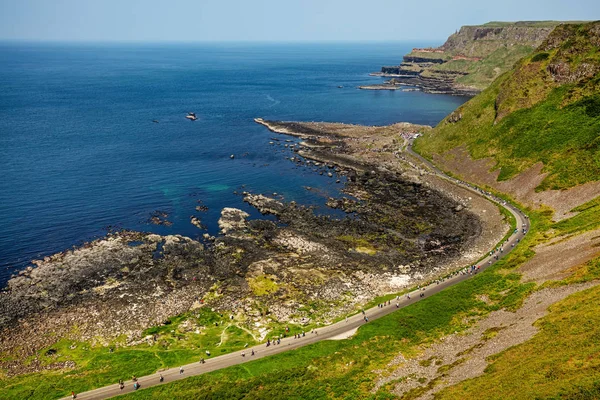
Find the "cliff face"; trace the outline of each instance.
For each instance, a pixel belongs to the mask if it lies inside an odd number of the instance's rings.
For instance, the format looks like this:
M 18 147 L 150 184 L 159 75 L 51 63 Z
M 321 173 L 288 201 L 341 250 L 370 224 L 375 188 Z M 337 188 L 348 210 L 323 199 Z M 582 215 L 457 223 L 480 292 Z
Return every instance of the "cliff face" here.
M 385 76 L 395 76 L 397 82 L 421 87 L 423 91 L 435 93 L 446 93 L 464 95 L 474 95 L 488 86 L 493 80 L 512 67 L 517 60 L 529 54 L 542 43 L 559 22 L 524 22 L 508 23 L 492 22 L 481 26 L 464 26 L 458 31 L 450 36 L 442 46 L 435 48 L 415 49 L 403 57 L 403 62 L 398 66 L 391 66 L 382 67 L 381 74 Z
M 462 106 L 438 125 L 433 132 L 419 139 L 417 146 L 420 151 L 429 156 L 448 154 L 455 149 L 467 150 L 470 156 L 476 160 L 488 158 L 495 171 L 499 170 L 498 180 L 502 181 L 511 179 L 537 165 L 543 165 L 543 172 L 535 186 L 539 192 L 549 190 L 568 189 L 576 186 L 600 181 L 600 21 L 590 23 L 558 25 L 542 42 L 533 53 L 519 60 L 512 69 L 501 76 L 480 94 Z M 459 174 L 465 173 L 461 166 L 455 172 Z
M 457 32 L 451 35 L 447 40 L 439 49 L 446 53 L 471 57 L 485 58 L 499 47 L 519 45 L 530 46 L 534 48 L 538 46 L 550 33 L 558 23 L 556 22 L 538 23 L 519 22 L 512 24 L 504 25 L 494 22 L 480 26 L 464 26 Z

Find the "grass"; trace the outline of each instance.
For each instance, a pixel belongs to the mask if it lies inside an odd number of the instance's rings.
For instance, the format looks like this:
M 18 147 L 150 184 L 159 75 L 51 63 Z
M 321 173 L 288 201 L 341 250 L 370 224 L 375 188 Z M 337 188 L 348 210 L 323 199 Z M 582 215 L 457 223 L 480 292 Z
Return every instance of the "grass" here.
M 496 49 L 481 61 L 472 63 L 467 70 L 468 75 L 458 78 L 455 82 L 465 85 L 475 87 L 479 89 L 484 89 L 490 85 L 495 79 L 507 71 L 511 69 L 518 60 L 532 53 L 534 49 L 532 46 L 518 45 L 509 47 L 503 46 Z
M 493 293 L 497 295 L 518 285 L 518 281 L 507 279 L 501 274 L 490 272 L 478 276 L 457 287 L 452 287 L 436 295 L 363 326 L 355 337 L 349 340 L 320 342 L 301 349 L 234 367 L 135 393 L 133 398 L 261 398 L 281 397 L 284 393 L 285 398 L 368 398 L 375 378 L 374 369 L 382 368 L 400 351 L 410 354 L 417 354 L 417 345 L 431 341 L 440 336 L 465 329 L 462 316 L 471 315 L 482 315 L 497 307 L 477 300 L 477 295 L 483 293 Z
M 129 379 L 133 375 L 142 376 L 162 369 L 196 361 L 201 357 L 207 357 L 204 351 L 209 350 L 213 356 L 223 354 L 241 349 L 247 344 L 251 345 L 256 343 L 252 335 L 239 327 L 241 321 L 231 320 L 228 315 L 220 315 L 205 307 L 186 314 L 171 318 L 168 323 L 146 330 L 143 335 L 157 339 L 151 344 L 141 344 L 130 347 L 123 347 L 123 341 L 118 340 L 106 346 L 67 340 L 62 340 L 41 351 L 40 356 L 42 363 L 73 362 L 77 367 L 67 371 L 29 374 L 10 378 L 2 377 L 0 381 L 1 398 L 27 399 L 40 399 L 57 398 L 68 394 L 73 390 L 79 392 L 117 382 L 120 379 Z
M 266 274 L 255 277 L 247 278 L 248 283 L 252 291 L 255 296 L 263 296 L 268 295 L 274 293 L 279 289 L 279 285 L 275 281 L 275 276 Z
M 598 197 L 586 203 L 571 210 L 573 212 L 577 212 L 578 214 L 571 218 L 553 224 L 553 228 L 557 231 L 559 235 L 569 235 L 581 233 L 586 231 L 593 230 L 600 228 L 600 197 Z

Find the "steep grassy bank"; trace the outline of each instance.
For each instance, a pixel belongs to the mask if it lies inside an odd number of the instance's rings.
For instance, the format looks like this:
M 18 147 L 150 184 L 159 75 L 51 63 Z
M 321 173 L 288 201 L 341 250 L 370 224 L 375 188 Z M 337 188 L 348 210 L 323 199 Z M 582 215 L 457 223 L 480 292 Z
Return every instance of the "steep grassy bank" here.
M 462 106 L 442 122 L 430 133 L 415 142 L 415 150 L 430 158 L 435 154 L 444 154 L 457 147 L 464 146 L 475 160 L 491 156 L 500 170 L 499 180 L 508 179 L 542 161 L 548 175 L 539 186 L 538 190 L 569 188 L 579 184 L 597 180 L 600 176 L 600 101 L 600 22 L 586 24 L 559 26 L 532 55 L 521 60 L 515 69 L 503 75 L 481 94 Z

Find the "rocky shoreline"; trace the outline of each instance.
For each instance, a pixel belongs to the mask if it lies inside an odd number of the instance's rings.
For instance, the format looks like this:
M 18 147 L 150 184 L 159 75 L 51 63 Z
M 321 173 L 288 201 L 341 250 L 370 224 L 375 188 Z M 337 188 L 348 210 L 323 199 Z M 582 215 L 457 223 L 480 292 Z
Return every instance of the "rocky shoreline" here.
M 61 339 L 85 341 L 98 345 L 132 346 L 149 339 L 142 337 L 145 329 L 165 323 L 170 317 L 202 307 L 243 314 L 249 331 L 263 331 L 273 321 L 303 325 L 330 322 L 382 294 L 398 291 L 427 279 L 433 279 L 478 257 L 482 248 L 495 244 L 504 233 L 505 224 L 495 207 L 427 173 L 401 151 L 407 137 L 430 127 L 402 123 L 383 128 L 341 124 L 257 121 L 274 132 L 303 138 L 303 143 L 290 149 L 290 162 L 307 165 L 335 180 L 346 179 L 344 195 L 326 200 L 328 206 L 346 212 L 347 218 L 316 215 L 312 208 L 259 194 L 243 192 L 244 200 L 263 214 L 274 216 L 276 221 L 264 219 L 248 220 L 248 214 L 236 208 L 223 208 L 219 222 L 221 234 L 202 243 L 179 235 L 162 236 L 146 233 L 123 231 L 35 262 L 36 267 L 20 272 L 0 294 L 0 353 L 12 355 L 0 361 L 0 367 L 8 375 L 71 367 L 63 363 L 45 364 L 39 360 L 41 351 Z M 43 335 L 50 327 L 54 335 Z
M 427 78 L 421 76 L 409 75 L 405 75 L 394 73 L 371 73 L 370 76 L 389 77 L 391 79 L 381 84 L 359 86 L 359 89 L 366 90 L 392 90 L 413 91 L 417 90 L 431 94 L 446 94 L 460 96 L 467 96 L 471 97 L 477 95 L 480 91 L 479 89 L 467 86 L 458 85 L 452 81 L 453 79 Z M 407 87 L 412 88 L 407 90 Z

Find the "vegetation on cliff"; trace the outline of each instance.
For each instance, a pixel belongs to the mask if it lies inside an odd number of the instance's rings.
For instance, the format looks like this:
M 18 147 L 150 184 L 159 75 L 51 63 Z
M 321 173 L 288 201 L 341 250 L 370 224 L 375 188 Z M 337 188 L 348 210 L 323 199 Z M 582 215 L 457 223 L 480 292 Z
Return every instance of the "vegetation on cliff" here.
M 600 22 L 584 24 L 560 25 L 531 55 L 524 58 L 511 71 L 506 73 L 481 94 L 465 104 L 444 120 L 432 131 L 416 142 L 415 149 L 425 155 L 430 157 L 464 145 L 474 159 L 493 157 L 500 171 L 499 180 L 508 179 L 541 161 L 548 175 L 542 182 L 538 190 L 567 188 L 590 181 L 597 181 L 600 175 Z

